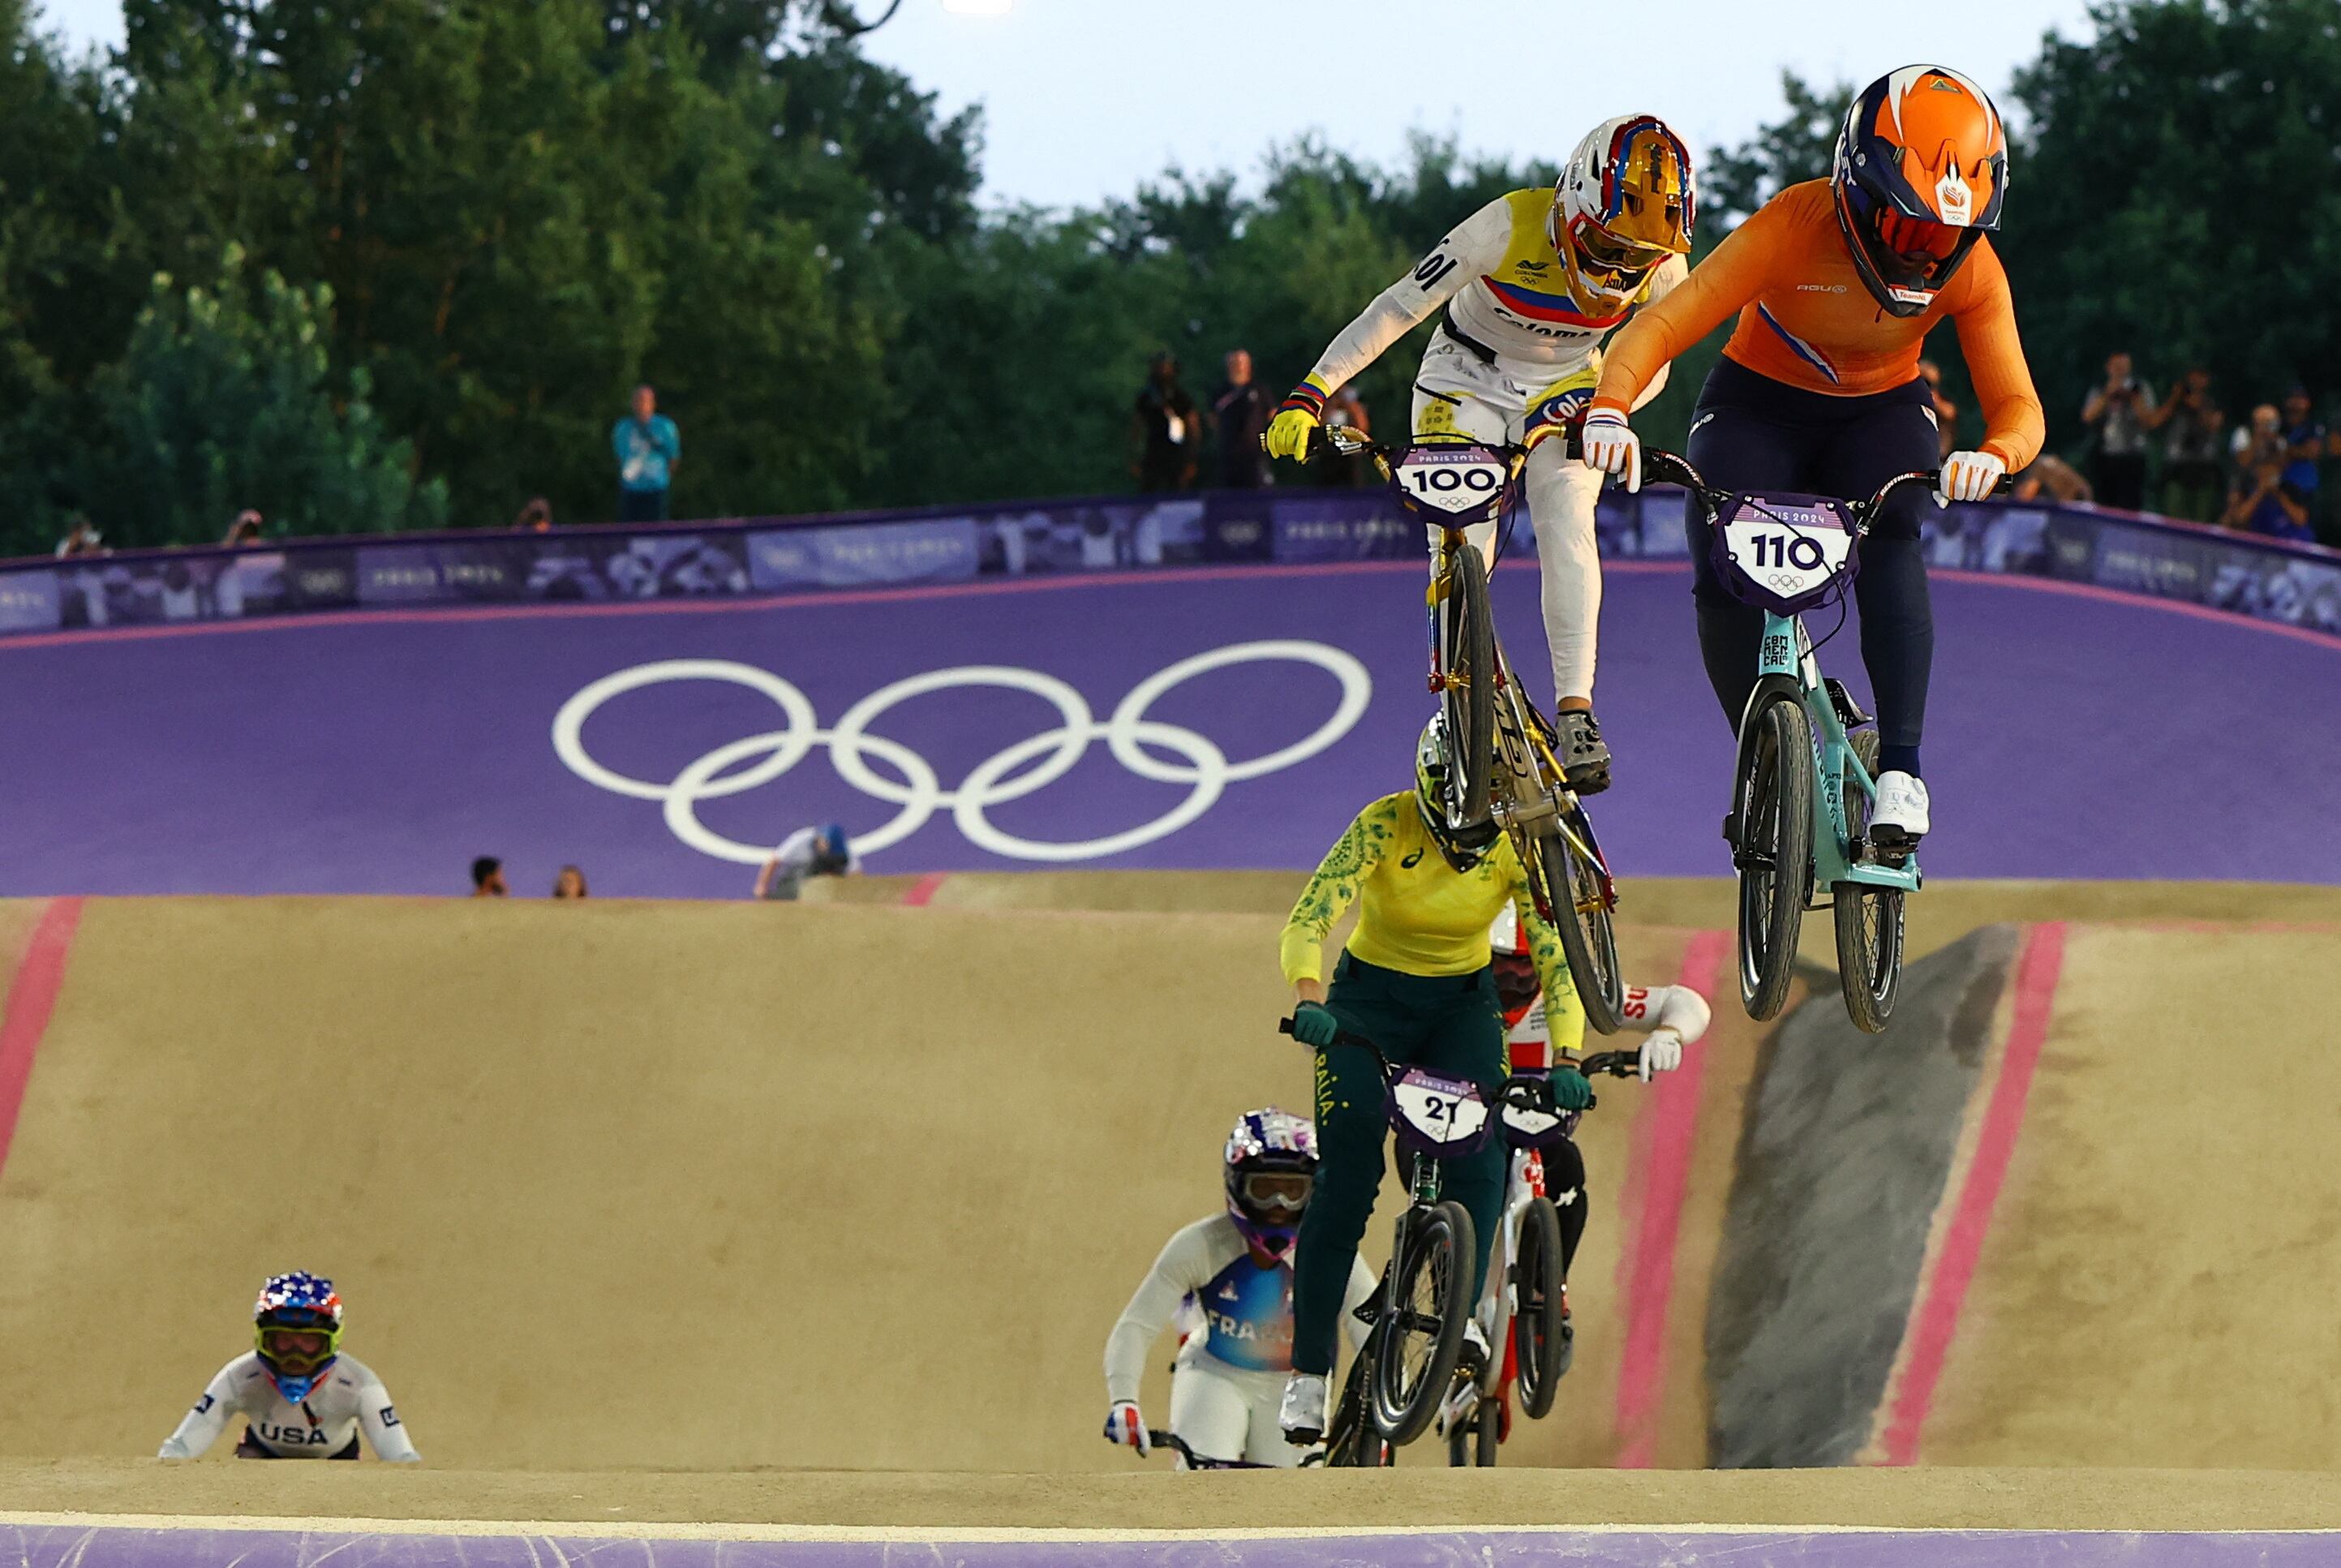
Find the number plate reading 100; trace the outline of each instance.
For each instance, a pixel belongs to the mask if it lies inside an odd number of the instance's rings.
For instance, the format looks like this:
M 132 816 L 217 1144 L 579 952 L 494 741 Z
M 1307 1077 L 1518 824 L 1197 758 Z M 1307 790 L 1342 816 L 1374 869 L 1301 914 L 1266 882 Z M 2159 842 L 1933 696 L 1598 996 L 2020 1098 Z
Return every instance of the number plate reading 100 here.
M 1440 1144 L 1462 1142 L 1476 1137 L 1487 1122 L 1488 1111 L 1475 1086 L 1414 1071 L 1405 1074 L 1392 1088 L 1392 1096 L 1401 1115 L 1414 1132 L 1430 1142 Z
M 1509 480 L 1509 466 L 1501 458 L 1486 449 L 1476 448 L 1456 451 L 1420 450 L 1409 454 L 1398 465 L 1394 477 L 1412 500 L 1449 513 L 1460 514 L 1482 510 L 1500 498 Z

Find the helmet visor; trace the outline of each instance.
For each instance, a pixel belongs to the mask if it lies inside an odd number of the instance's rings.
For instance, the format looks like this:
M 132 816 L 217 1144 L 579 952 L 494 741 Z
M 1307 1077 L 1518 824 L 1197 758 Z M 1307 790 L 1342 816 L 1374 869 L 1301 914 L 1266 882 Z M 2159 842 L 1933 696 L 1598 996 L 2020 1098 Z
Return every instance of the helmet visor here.
M 1671 253 L 1667 247 L 1641 243 L 1621 237 L 1589 221 L 1580 225 L 1576 237 L 1589 262 L 1598 267 L 1617 272 L 1639 274 L 1656 265 Z
M 312 1373 L 332 1356 L 334 1335 L 323 1328 L 262 1326 L 258 1336 L 260 1352 L 276 1367 L 290 1374 L 298 1375 Z
M 1305 1208 L 1313 1187 L 1313 1177 L 1298 1172 L 1259 1172 L 1247 1174 L 1240 1184 L 1245 1203 L 1251 1211 L 1263 1217 L 1296 1216 Z

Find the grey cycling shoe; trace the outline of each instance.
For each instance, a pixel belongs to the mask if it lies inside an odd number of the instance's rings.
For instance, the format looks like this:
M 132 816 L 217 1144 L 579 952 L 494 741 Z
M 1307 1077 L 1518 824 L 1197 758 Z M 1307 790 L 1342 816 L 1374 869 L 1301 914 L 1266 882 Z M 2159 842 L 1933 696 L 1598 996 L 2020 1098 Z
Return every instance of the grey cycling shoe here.
M 1556 714 L 1556 752 L 1569 786 L 1581 796 L 1598 794 L 1610 786 L 1611 753 L 1602 740 L 1598 720 L 1591 712 L 1572 710 Z

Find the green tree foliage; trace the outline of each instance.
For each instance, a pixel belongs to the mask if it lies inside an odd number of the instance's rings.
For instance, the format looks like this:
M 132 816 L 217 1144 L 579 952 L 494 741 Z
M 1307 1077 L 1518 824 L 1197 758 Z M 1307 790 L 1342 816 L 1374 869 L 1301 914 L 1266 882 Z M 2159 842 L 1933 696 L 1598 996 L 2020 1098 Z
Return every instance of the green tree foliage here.
M 1295 381 L 1348 318 L 1457 222 L 1502 191 L 1549 183 L 1554 169 L 1471 158 L 1428 138 L 1385 168 L 1310 141 L 1275 150 L 1254 175 L 1175 170 L 1091 211 L 978 211 L 981 126 L 859 52 L 850 8 L 802 0 L 125 0 L 125 44 L 106 62 L 68 60 L 29 27 L 25 0 L 0 0 L 0 467 L 18 501 L 0 548 L 45 546 L 69 510 L 87 510 L 114 540 L 212 539 L 244 504 L 321 529 L 393 526 L 403 517 L 500 525 L 529 494 L 549 494 L 563 521 L 608 516 L 614 494 L 606 435 L 635 381 L 650 380 L 686 433 L 675 505 L 701 516 L 1123 489 L 1130 409 L 1151 353 L 1169 347 L 1207 401 L 1228 348 L 1247 347 L 1271 392 Z M 2106 350 L 2130 345 L 2158 382 L 2196 356 L 2213 364 L 2235 404 L 2341 364 L 2332 277 L 2341 271 L 2341 43 L 2332 0 L 2107 0 L 2085 41 L 2048 40 L 2015 93 L 2014 185 L 2002 246 L 2057 436 Z M 1825 173 L 1848 89 L 1785 78 L 1779 114 L 1745 144 L 1704 155 L 1697 258 L 1781 186 Z M 1642 423 L 1651 440 L 1678 442 L 1723 334 L 1687 354 Z M 1383 431 L 1406 419 L 1419 340 L 1392 347 L 1360 387 Z M 1963 369 L 1947 340 L 1938 353 L 1959 397 Z
M 2327 0 L 2124 0 L 2096 10 L 2094 39 L 2049 42 L 2016 86 L 2028 122 L 2012 177 L 2003 253 L 2008 262 L 2031 363 L 2047 401 L 2054 444 L 2071 444 L 2082 400 L 2110 351 L 2128 348 L 2158 388 L 2196 361 L 2210 366 L 2232 415 L 2300 379 L 2328 395 L 2341 370 L 2341 9 Z
M 413 482 L 408 444 L 389 434 L 366 399 L 364 372 L 355 377 L 354 396 L 337 406 L 331 391 L 325 325 L 332 297 L 324 285 L 294 287 L 272 270 L 253 277 L 240 251 L 231 245 L 206 285 L 183 289 L 161 274 L 121 359 L 100 373 L 93 388 L 94 424 L 83 431 L 72 460 L 78 489 L 115 544 L 134 546 L 215 538 L 239 508 L 254 505 L 285 531 L 296 534 L 432 528 L 444 524 L 444 486 Z

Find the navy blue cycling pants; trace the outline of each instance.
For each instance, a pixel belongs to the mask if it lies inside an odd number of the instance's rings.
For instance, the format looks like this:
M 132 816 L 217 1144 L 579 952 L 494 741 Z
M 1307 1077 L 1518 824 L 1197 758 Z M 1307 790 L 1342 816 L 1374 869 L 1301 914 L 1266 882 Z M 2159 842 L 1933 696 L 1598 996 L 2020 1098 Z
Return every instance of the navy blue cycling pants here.
M 1722 358 L 1703 386 L 1685 455 L 1710 485 L 1737 492 L 1799 493 L 1861 501 L 1898 473 L 1937 468 L 1940 454 L 1929 390 L 1921 379 L 1882 394 L 1838 397 L 1793 387 Z M 1897 493 L 1861 545 L 1855 591 L 1863 659 L 1871 681 L 1881 741 L 1880 767 L 1917 773 L 1935 636 L 1919 532 L 1930 494 L 1913 484 Z M 1696 572 L 1694 593 L 1701 649 L 1708 677 L 1730 724 L 1737 725 L 1755 681 L 1764 614 L 1731 596 L 1710 564 L 1710 523 L 1695 504 L 1686 511 L 1685 529 Z M 1818 640 L 1836 612 L 1824 609 L 1810 626 Z

